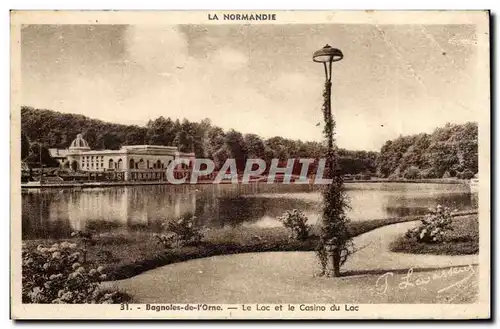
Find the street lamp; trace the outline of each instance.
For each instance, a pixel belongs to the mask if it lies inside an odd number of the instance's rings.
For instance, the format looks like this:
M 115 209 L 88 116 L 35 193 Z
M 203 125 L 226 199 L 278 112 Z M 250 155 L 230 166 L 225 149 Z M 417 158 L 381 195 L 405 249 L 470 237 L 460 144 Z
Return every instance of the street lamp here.
M 332 178 L 334 174 L 335 162 L 335 157 L 333 147 L 333 138 L 334 126 L 331 108 L 331 93 L 332 63 L 343 59 L 343 53 L 338 49 L 334 48 L 327 44 L 321 49 L 313 53 L 313 61 L 319 63 L 323 63 L 325 74 L 325 80 L 324 103 L 323 111 L 325 124 L 325 134 L 327 139 L 328 149 L 327 159 L 328 177 Z
M 331 95 L 332 63 L 339 61 L 343 58 L 342 51 L 327 45 L 313 54 L 313 61 L 319 63 L 323 63 L 325 74 L 325 78 L 324 103 L 322 109 L 325 123 L 324 132 L 327 142 L 327 176 L 332 182 L 326 187 L 323 193 L 323 226 L 322 224 L 320 243 L 318 250 L 323 250 L 321 254 L 325 253 L 331 257 L 332 269 L 332 275 L 336 277 L 340 276 L 340 267 L 347 256 L 349 251 L 349 243 L 350 239 L 348 235 L 347 224 L 348 218 L 344 215 L 347 208 L 345 191 L 344 190 L 342 176 L 337 168 L 336 161 L 336 153 L 334 149 L 334 139 L 335 123 L 333 119 L 331 107 Z M 318 256 L 323 267 L 323 273 L 326 273 L 328 262 L 324 262 L 323 256 Z
M 343 53 L 339 49 L 333 48 L 327 44 L 321 49 L 313 53 L 313 61 L 319 63 L 323 63 L 325 71 L 325 75 L 326 81 L 331 81 L 332 71 L 332 63 L 343 59 Z

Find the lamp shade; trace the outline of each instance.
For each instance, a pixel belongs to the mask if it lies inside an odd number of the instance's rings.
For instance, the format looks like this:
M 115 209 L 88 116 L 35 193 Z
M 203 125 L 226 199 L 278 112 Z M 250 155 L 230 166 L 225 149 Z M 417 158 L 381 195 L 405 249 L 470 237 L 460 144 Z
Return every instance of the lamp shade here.
M 328 45 L 326 45 L 326 46 L 319 50 L 313 53 L 313 62 L 324 63 L 340 61 L 343 57 L 343 55 L 341 51 Z

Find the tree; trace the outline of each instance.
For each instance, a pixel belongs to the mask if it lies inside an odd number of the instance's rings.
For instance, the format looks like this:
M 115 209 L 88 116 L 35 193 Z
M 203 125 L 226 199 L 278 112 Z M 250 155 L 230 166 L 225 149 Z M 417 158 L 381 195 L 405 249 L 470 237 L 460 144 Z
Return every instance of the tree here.
M 214 159 L 214 155 L 215 153 L 220 151 L 225 145 L 225 134 L 223 130 L 221 128 L 217 127 L 209 127 L 207 133 L 205 145 L 206 153 L 209 158 Z
M 231 130 L 225 134 L 225 145 L 227 150 L 230 157 L 235 159 L 238 170 L 244 170 L 247 157 L 247 151 L 244 138 L 241 133 L 234 130 Z
M 173 144 L 178 147 L 179 151 L 184 152 L 191 152 L 193 151 L 192 146 L 192 142 L 191 138 L 186 131 L 182 130 L 178 131 L 174 140 Z
M 343 178 L 338 168 L 337 161 L 337 157 L 338 151 L 335 144 L 335 122 L 332 115 L 331 106 L 331 83 L 328 79 L 325 84 L 324 99 L 324 103 L 322 108 L 325 124 L 324 133 L 327 145 L 327 155 L 326 164 L 328 177 L 333 181 L 323 190 L 323 209 L 321 231 L 319 244 L 317 248 L 317 254 L 323 269 L 323 274 L 328 275 L 327 271 L 328 259 L 331 259 L 332 266 L 330 274 L 335 277 L 340 276 L 340 268 L 345 262 L 352 249 L 352 242 L 347 227 L 349 221 L 346 212 L 349 207 L 347 196 L 344 187 Z
M 172 145 L 175 138 L 176 134 L 173 121 L 169 118 L 165 118 L 162 116 L 152 121 L 150 120 L 147 125 L 147 138 L 149 143 L 157 145 Z
M 441 178 L 445 174 L 451 176 L 463 177 L 466 170 L 467 172 L 466 176 L 470 176 L 470 172 L 477 173 L 477 165 L 478 161 L 477 152 L 477 140 L 478 136 L 477 123 L 469 122 L 461 125 L 451 124 L 447 124 L 443 127 L 435 129 L 432 134 L 423 133 L 411 136 L 401 136 L 391 141 L 387 141 L 382 148 L 377 161 L 377 170 L 380 176 L 385 177 L 393 177 L 398 178 L 408 174 L 407 169 L 413 167 L 419 168 L 421 178 Z
M 122 144 L 122 142 L 120 138 L 117 133 L 111 132 L 106 134 L 103 137 L 103 145 L 105 149 L 107 149 L 116 150 L 120 148 Z
M 30 143 L 27 137 L 24 133 L 21 133 L 21 160 L 23 160 L 29 155 L 30 149 Z
M 59 163 L 57 160 L 53 159 L 50 153 L 46 147 L 37 142 L 33 142 L 30 147 L 30 151 L 28 156 L 25 161 L 32 167 L 58 167 Z
M 263 141 L 258 135 L 254 134 L 246 134 L 244 137 L 244 142 L 246 146 L 248 159 L 249 158 L 254 158 L 263 159 L 265 154 L 265 146 Z
M 125 142 L 126 145 L 141 145 L 146 144 L 148 131 L 147 128 L 135 126 L 130 126 L 126 133 Z M 166 144 L 169 145 L 171 144 Z
M 266 141 L 266 145 L 273 150 L 274 153 L 277 158 L 282 161 L 286 161 L 290 157 L 290 153 L 288 151 L 288 146 L 286 142 L 285 138 L 276 136 L 278 137 L 274 137 L 270 138 Z

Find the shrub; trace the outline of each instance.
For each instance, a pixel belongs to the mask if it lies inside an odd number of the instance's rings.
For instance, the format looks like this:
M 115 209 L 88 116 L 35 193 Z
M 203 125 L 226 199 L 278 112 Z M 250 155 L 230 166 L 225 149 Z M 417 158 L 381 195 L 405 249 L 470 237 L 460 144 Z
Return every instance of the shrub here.
M 462 172 L 457 174 L 457 177 L 461 179 L 466 179 L 468 180 L 473 178 L 474 177 L 474 173 L 470 170 L 467 169 Z
M 406 234 L 406 238 L 414 239 L 419 242 L 429 243 L 433 243 L 442 242 L 445 232 L 452 230 L 451 223 L 452 225 L 452 217 L 453 215 L 449 208 L 439 205 L 434 209 L 430 209 L 430 212 L 421 221 L 421 225 L 413 229 L 409 230 Z
M 406 179 L 417 179 L 421 178 L 421 176 L 419 168 L 414 166 L 411 166 L 404 171 L 403 176 Z
M 437 175 L 436 171 L 432 168 L 421 169 L 420 174 L 421 178 L 426 179 L 438 178 L 438 173 Z
M 95 268 L 82 261 L 83 250 L 74 243 L 64 242 L 56 243 L 48 247 L 40 245 L 35 248 L 22 248 L 22 297 L 23 303 L 66 303 L 70 304 L 91 303 L 120 303 L 122 297 L 120 293 L 112 290 L 104 291 L 100 289 L 100 282 L 107 279 L 104 268 L 100 266 Z
M 167 221 L 162 224 L 166 233 L 158 234 L 154 234 L 159 244 L 166 248 L 171 248 L 175 243 L 177 246 L 192 245 L 196 245 L 200 243 L 203 237 L 201 230 L 195 223 L 196 217 L 189 213 L 175 219 Z
M 175 234 L 171 233 L 163 234 L 156 234 L 155 232 L 154 236 L 157 240 L 157 243 L 164 247 L 164 248 L 169 249 L 173 247 L 174 243 L 176 243 L 176 238 Z
M 442 178 L 451 178 L 452 176 L 450 172 L 451 171 L 446 171 L 442 176 Z
M 293 238 L 301 241 L 306 240 L 309 236 L 310 229 L 310 225 L 307 225 L 308 218 L 302 211 L 297 209 L 289 210 L 277 219 L 282 223 L 284 227 L 288 228 L 291 232 Z

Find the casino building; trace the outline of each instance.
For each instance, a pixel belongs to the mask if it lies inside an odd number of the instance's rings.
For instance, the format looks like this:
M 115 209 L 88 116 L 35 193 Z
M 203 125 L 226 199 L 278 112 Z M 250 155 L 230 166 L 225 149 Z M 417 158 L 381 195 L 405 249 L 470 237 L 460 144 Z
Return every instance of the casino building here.
M 166 180 L 166 169 L 169 163 L 175 159 L 182 158 L 194 159 L 194 153 L 187 153 L 179 152 L 177 147 L 156 145 L 124 145 L 118 150 L 92 150 L 81 134 L 79 133 L 68 149 L 49 149 L 51 155 L 61 163 L 61 165 L 65 165 L 75 171 L 94 173 L 113 173 L 117 179 L 126 181 L 137 180 Z

